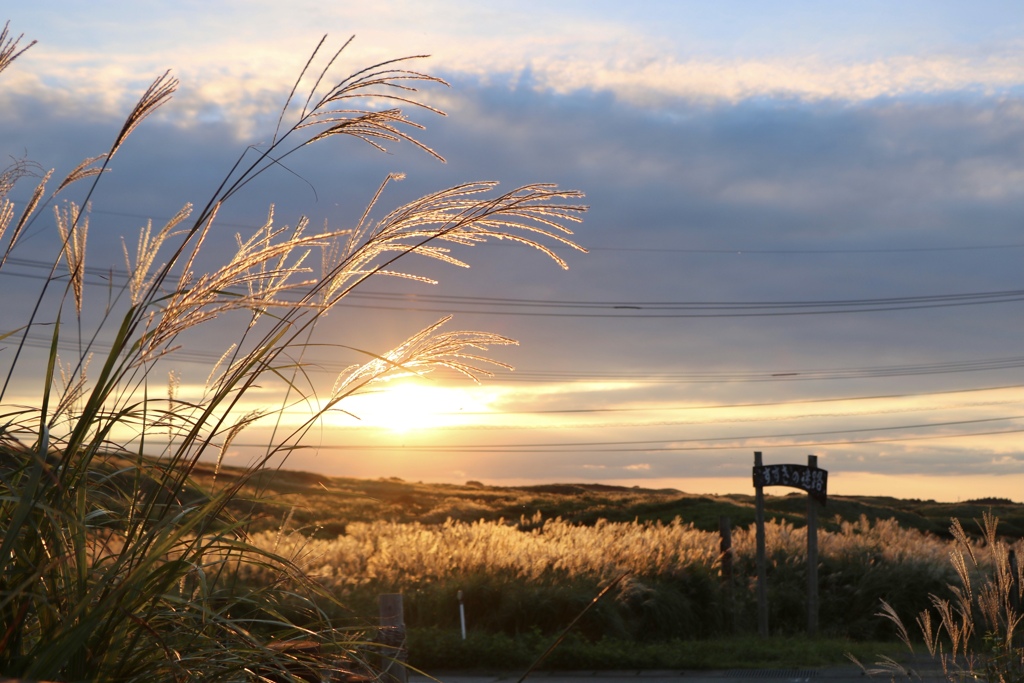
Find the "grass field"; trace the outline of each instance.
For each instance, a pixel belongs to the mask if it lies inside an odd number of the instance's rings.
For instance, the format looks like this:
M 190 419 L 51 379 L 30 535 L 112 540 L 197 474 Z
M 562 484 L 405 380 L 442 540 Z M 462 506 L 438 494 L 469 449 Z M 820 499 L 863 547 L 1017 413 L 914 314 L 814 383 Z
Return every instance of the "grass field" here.
M 570 668 L 632 668 L 640 658 L 652 666 L 695 668 L 714 666 L 713 652 L 756 638 L 755 561 L 752 496 L 695 496 L 676 491 L 581 485 L 504 487 L 410 483 L 395 479 L 358 480 L 282 471 L 253 484 L 259 501 L 252 542 L 287 558 L 337 593 L 355 615 L 373 614 L 378 593 L 403 592 L 413 648 L 412 663 L 429 668 L 522 666 L 543 650 L 608 583 L 624 577 L 606 597 L 590 608 L 548 664 Z M 791 666 L 836 662 L 848 651 L 865 660 L 894 648 L 898 633 L 890 621 L 878 616 L 883 599 L 901 614 L 914 615 L 958 578 L 948 559 L 954 544 L 948 528 L 952 515 L 979 519 L 992 508 L 1011 523 L 1000 526 L 1019 553 L 1024 547 L 1015 531 L 1024 507 L 1007 501 L 980 501 L 955 504 L 875 498 L 830 499 L 819 534 L 821 637 L 812 648 L 804 638 L 806 618 L 805 494 L 768 498 L 769 595 L 771 632 L 783 644 L 768 649 L 744 646 L 737 665 L 764 666 L 774 652 Z M 719 516 L 733 519 L 734 576 L 730 582 L 721 574 Z M 470 634 L 465 642 L 459 634 L 458 596 L 461 591 Z M 261 567 L 241 567 L 238 575 L 254 585 L 264 580 Z

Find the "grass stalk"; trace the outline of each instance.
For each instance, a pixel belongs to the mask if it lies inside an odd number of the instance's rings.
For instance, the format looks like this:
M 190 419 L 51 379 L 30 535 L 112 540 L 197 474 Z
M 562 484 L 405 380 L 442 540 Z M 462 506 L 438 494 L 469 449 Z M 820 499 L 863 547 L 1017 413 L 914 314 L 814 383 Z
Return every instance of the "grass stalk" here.
M 473 183 L 438 192 L 372 220 L 378 192 L 355 230 L 329 229 L 307 235 L 305 218 L 292 229 L 275 226 L 272 206 L 265 224 L 237 242 L 237 252 L 207 273 L 194 273 L 221 210 L 255 179 L 281 167 L 284 159 L 337 136 L 352 137 L 376 148 L 406 142 L 439 159 L 410 132 L 422 129 L 401 107 L 441 113 L 417 98 L 416 86 L 444 81 L 403 67 L 412 57 L 380 62 L 337 80 L 333 75 L 348 41 L 317 70 L 322 40 L 298 75 L 268 146 L 246 148 L 196 214 L 189 203 L 155 235 L 150 224 L 140 232 L 134 262 L 124 247 L 129 278 L 109 291 L 101 315 L 93 312 L 84 278 L 89 202 L 103 191 L 105 173 L 137 127 L 172 98 L 179 84 L 168 71 L 154 80 L 129 113 L 107 151 L 76 166 L 47 198 L 45 172 L 17 221 L 8 195 L 33 169 L 21 161 L 0 175 L 1 270 L 42 207 L 66 196 L 81 180 L 89 180 L 83 199 L 56 212 L 58 249 L 26 321 L 0 333 L 16 339 L 0 394 L 0 530 L 0 675 L 52 680 L 298 680 L 312 671 L 366 668 L 368 641 L 361 632 L 328 616 L 345 611 L 331 591 L 288 557 L 252 542 L 248 521 L 232 512 L 248 482 L 277 458 L 286 459 L 318 421 L 344 399 L 389 376 L 446 368 L 474 378 L 488 373 L 487 347 L 511 341 L 488 333 L 442 331 L 443 318 L 387 352 L 368 352 L 325 396 L 307 370 L 306 351 L 318 345 L 317 328 L 323 316 L 369 278 L 388 275 L 425 280 L 391 268 L 410 253 L 461 266 L 448 248 L 507 238 L 535 248 L 565 266 L 546 241 L 575 247 L 568 225 L 580 219 L 579 193 L 536 184 L 492 197 L 493 183 Z M 175 398 L 175 356 L 202 329 L 224 325 L 239 313 L 246 316 L 197 398 Z M 202 460 L 218 460 L 241 431 L 260 421 L 278 420 L 266 448 L 235 481 L 206 488 L 192 476 Z M 247 413 L 242 406 L 256 388 L 276 383 L 283 396 L 277 406 Z M 38 375 L 33 406 L 5 403 L 18 376 Z M 0 72 L 25 51 L 5 28 L 0 33 Z M 50 326 L 48 351 L 38 360 L 25 352 L 31 334 L 44 323 Z M 255 587 L 235 580 L 242 563 L 264 570 L 270 579 Z M 296 404 L 310 407 L 300 423 L 285 427 L 279 417 Z M 168 399 L 157 398 L 154 385 L 171 369 Z M 57 354 L 70 338 L 77 353 L 66 365 Z M 57 269 L 63 259 L 71 276 L 60 293 Z M 325 256 L 319 273 L 306 264 L 317 250 Z M 304 97 L 295 97 L 312 73 L 312 83 Z M 393 108 L 359 107 L 373 99 Z M 160 432 L 168 442 L 154 454 Z

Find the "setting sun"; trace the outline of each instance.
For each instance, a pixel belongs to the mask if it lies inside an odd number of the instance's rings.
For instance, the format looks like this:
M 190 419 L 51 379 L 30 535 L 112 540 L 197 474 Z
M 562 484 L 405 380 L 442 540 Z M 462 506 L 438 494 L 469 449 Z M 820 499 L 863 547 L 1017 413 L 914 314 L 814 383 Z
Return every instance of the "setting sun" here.
M 353 396 L 344 403 L 343 408 L 357 419 L 360 426 L 377 427 L 399 433 L 435 428 L 470 424 L 479 420 L 482 413 L 488 412 L 488 406 L 494 399 L 494 393 L 481 387 L 462 388 L 436 384 L 428 380 L 416 382 L 406 380 L 380 386 L 374 390 Z

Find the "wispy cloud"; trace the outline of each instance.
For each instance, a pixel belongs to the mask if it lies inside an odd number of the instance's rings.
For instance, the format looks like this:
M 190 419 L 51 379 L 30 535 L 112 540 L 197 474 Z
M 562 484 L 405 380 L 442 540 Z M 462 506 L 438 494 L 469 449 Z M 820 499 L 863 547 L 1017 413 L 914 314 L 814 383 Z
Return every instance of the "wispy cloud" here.
M 815 43 L 802 50 L 725 51 L 729 35 L 717 35 L 718 43 L 695 42 L 696 36 L 668 38 L 665 29 L 651 22 L 617 21 L 598 12 L 575 14 L 554 9 L 539 13 L 536 8 L 491 12 L 453 2 L 430 9 L 392 2 L 371 13 L 342 8 L 282 12 L 276 4 L 225 5 L 222 10 L 181 32 L 186 13 L 169 9 L 133 17 L 133 32 L 109 31 L 102 50 L 93 49 L 69 28 L 62 30 L 59 23 L 36 24 L 28 11 L 20 30 L 43 33 L 42 40 L 5 79 L 4 96 L 48 97 L 56 107 L 74 107 L 120 115 L 151 77 L 171 67 L 182 82 L 173 119 L 183 126 L 217 117 L 243 127 L 256 118 L 277 115 L 281 99 L 324 30 L 332 33 L 325 50 L 332 51 L 355 32 L 356 39 L 343 56 L 338 73 L 377 61 L 414 54 L 432 54 L 431 60 L 416 67 L 444 76 L 497 87 L 526 88 L 555 94 L 605 93 L 634 106 L 655 107 L 675 102 L 726 104 L 763 99 L 857 103 L 875 99 L 962 94 L 985 96 L 1019 93 L 1024 86 L 1024 42 L 995 41 L 988 45 L 956 44 L 913 50 L 903 43 L 873 50 L 829 51 Z M 835 42 L 857 44 L 855 36 L 834 35 Z M 256 28 L 268 23 L 276 26 L 273 38 Z M 102 33 L 103 16 L 94 18 Z
M 814 60 L 719 61 L 640 58 L 605 62 L 579 57 L 509 55 L 493 49 L 499 56 L 488 58 L 459 54 L 436 57 L 417 66 L 449 78 L 474 78 L 482 84 L 531 89 L 559 94 L 607 93 L 631 105 L 656 107 L 683 101 L 710 105 L 764 99 L 857 103 L 882 98 L 897 98 L 961 94 L 987 96 L 1018 94 L 1024 89 L 1024 51 L 980 60 L 970 60 L 953 56 L 910 56 L 883 61 L 837 64 Z M 173 119 L 183 126 L 215 118 L 243 123 L 275 114 L 295 72 L 282 69 L 280 61 L 262 71 L 249 60 L 223 62 L 223 67 L 211 70 L 208 61 L 172 65 L 183 81 Z M 4 95 L 46 96 L 59 108 L 88 102 L 90 110 L 117 115 L 137 96 L 146 76 L 159 70 L 157 64 L 141 64 L 129 55 L 109 55 L 100 63 L 63 56 L 37 60 L 34 73 L 11 76 Z

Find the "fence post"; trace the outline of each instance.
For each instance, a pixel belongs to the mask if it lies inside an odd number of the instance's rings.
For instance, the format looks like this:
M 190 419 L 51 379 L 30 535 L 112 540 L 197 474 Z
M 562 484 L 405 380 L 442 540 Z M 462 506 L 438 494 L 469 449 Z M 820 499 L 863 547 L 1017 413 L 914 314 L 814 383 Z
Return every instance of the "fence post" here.
M 1021 607 L 1021 599 L 1020 570 L 1017 556 L 1015 551 L 1012 547 L 1008 552 L 1008 561 L 1010 573 L 1010 599 L 1011 605 L 1015 611 L 1019 612 Z
M 381 628 L 379 637 L 379 641 L 383 646 L 381 654 L 381 668 L 382 678 L 393 683 L 407 683 L 407 670 L 405 664 L 408 654 L 406 648 L 406 632 L 404 620 L 404 611 L 402 594 L 382 594 L 378 596 L 380 623 Z
M 735 612 L 733 566 L 733 555 L 731 535 L 731 522 L 729 517 L 721 515 L 719 519 L 720 543 L 720 564 L 725 593 L 725 599 L 728 615 L 728 625 L 731 631 L 735 631 Z
M 819 618 L 818 544 L 818 526 L 817 521 L 818 503 L 813 496 L 807 495 L 808 510 L 807 517 L 807 552 L 808 574 L 808 596 L 807 600 L 808 616 L 808 635 L 815 638 L 818 634 Z M 808 455 L 808 468 L 817 469 L 817 455 Z

